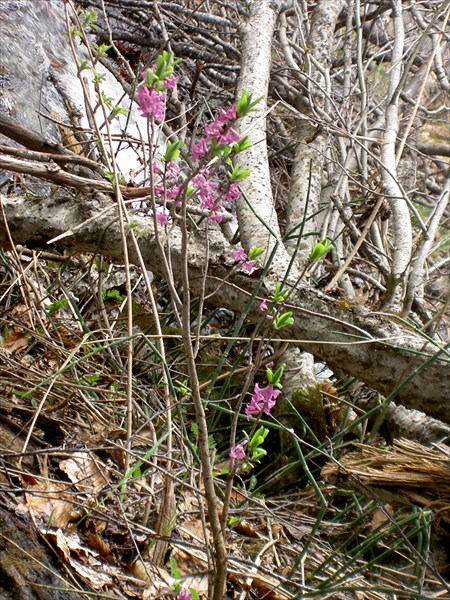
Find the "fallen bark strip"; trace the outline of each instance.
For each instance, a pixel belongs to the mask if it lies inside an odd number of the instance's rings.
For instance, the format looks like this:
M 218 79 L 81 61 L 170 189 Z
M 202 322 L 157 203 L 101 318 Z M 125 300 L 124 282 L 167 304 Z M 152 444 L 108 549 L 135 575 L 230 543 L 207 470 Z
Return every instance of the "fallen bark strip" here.
M 401 405 L 391 402 L 387 407 L 384 421 L 384 425 L 387 429 L 388 439 L 397 439 L 401 438 L 415 441 L 424 445 L 429 445 L 446 439 L 450 439 L 450 425 L 444 423 L 427 415 L 423 412 L 412 409 L 408 409 Z M 384 402 L 384 398 L 380 398 L 377 392 L 369 388 L 360 382 L 357 382 L 347 390 L 346 398 L 350 400 L 351 404 L 366 412 Z
M 382 501 L 391 501 L 405 503 L 418 504 L 426 508 L 432 508 L 445 522 L 450 523 L 450 506 L 448 500 L 450 496 L 450 472 L 449 447 L 443 444 L 438 444 L 432 449 L 410 440 L 400 439 L 395 441 L 391 450 L 360 444 L 354 444 L 359 449 L 342 457 L 339 463 L 327 463 L 321 473 L 326 479 L 338 480 L 340 484 L 348 485 L 364 493 L 371 492 Z
M 345 371 L 387 397 L 407 379 L 407 383 L 396 394 L 395 401 L 450 424 L 450 407 L 448 401 L 448 353 L 433 346 L 425 347 L 424 340 L 413 331 L 400 326 L 391 318 L 369 312 L 364 307 L 336 300 L 312 288 L 297 286 L 290 297 L 288 310 L 293 310 L 295 324 L 280 331 L 283 338 L 297 341 L 300 346 L 334 367 Z M 22 196 L 0 196 L 3 211 L 14 242 L 45 249 L 48 241 L 85 222 L 75 233 L 60 240 L 57 246 L 70 250 L 101 253 L 118 262 L 122 260 L 118 215 L 110 198 L 98 193 L 88 199 L 74 198 L 68 194 L 53 198 L 29 199 Z M 203 290 L 204 270 L 208 269 L 205 291 L 211 305 L 225 307 L 239 313 L 248 302 L 256 286 L 260 285 L 259 299 L 267 295 L 267 288 L 257 272 L 249 276 L 233 270 L 232 249 L 219 230 L 210 228 L 207 235 L 200 230 L 191 236 L 188 259 L 190 272 L 191 293 L 199 295 Z M 141 233 L 139 241 L 141 252 L 148 269 L 159 274 L 164 275 L 163 261 L 154 238 L 151 218 L 136 216 L 133 220 Z M 181 231 L 174 226 L 171 230 L 170 248 L 175 279 L 181 280 Z M 255 321 L 262 319 L 257 301 L 249 312 L 249 317 Z M 3 219 L 0 225 L 0 243 L 9 241 Z M 129 247 L 130 260 L 137 262 L 136 252 L 130 240 Z M 207 245 L 209 261 L 207 266 Z

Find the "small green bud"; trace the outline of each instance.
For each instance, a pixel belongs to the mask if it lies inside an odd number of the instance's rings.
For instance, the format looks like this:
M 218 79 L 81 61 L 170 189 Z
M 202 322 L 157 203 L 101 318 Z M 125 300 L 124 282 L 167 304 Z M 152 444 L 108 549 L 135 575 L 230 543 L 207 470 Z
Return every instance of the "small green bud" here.
M 333 245 L 329 243 L 326 239 L 324 239 L 316 244 L 312 249 L 310 256 L 310 260 L 313 264 L 317 262 L 325 255 L 331 250 L 333 249 Z

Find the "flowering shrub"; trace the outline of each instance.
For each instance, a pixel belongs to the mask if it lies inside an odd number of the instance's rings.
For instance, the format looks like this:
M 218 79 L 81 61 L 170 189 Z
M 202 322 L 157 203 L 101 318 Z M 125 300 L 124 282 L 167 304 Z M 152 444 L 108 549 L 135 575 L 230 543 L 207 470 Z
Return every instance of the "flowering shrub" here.
M 220 223 L 223 218 L 223 211 L 242 195 L 238 184 L 249 175 L 249 170 L 236 163 L 235 156 L 250 146 L 248 136 L 241 136 L 236 129 L 236 121 L 255 108 L 258 101 L 253 101 L 251 94 L 244 92 L 238 100 L 229 107 L 220 109 L 212 121 L 204 126 L 201 137 L 193 142 L 190 149 L 191 169 L 181 169 L 179 159 L 183 144 L 182 140 L 168 140 L 163 158 L 153 160 L 153 144 L 149 141 L 151 171 L 150 176 L 153 197 L 159 207 L 154 205 L 156 224 L 165 228 L 176 215 L 176 206 L 195 201 L 211 222 Z M 136 97 L 142 117 L 148 119 L 149 133 L 153 138 L 153 128 L 164 121 L 167 93 L 176 85 L 177 79 L 173 72 L 176 62 L 172 52 L 163 52 L 154 65 L 142 74 L 142 81 L 137 90 Z M 280 381 L 284 368 L 284 364 L 274 373 L 267 368 L 268 385 L 264 386 L 256 383 L 251 397 L 244 410 L 248 420 L 270 414 L 282 392 Z M 264 427 L 255 428 L 249 435 L 244 431 L 245 439 L 232 447 L 229 452 L 231 463 L 235 468 L 240 462 L 242 472 L 247 472 L 267 453 L 262 446 L 269 431 Z M 291 323 L 292 313 L 279 314 L 276 305 L 286 301 L 287 292 L 278 283 L 270 300 L 262 300 L 260 310 L 267 313 L 265 318 L 273 320 L 272 328 L 279 329 Z M 256 247 L 247 252 L 241 247 L 233 250 L 233 257 L 239 268 L 251 274 L 257 264 L 257 258 L 264 252 L 264 248 Z M 178 581 L 176 592 L 180 600 L 192 597 L 190 591 L 183 589 Z M 226 166 L 226 177 L 220 179 L 217 175 L 219 163 Z M 172 201 L 170 212 L 166 206 Z
M 268 453 L 262 446 L 269 432 L 267 428 L 261 426 L 249 434 L 244 430 L 245 439 L 231 448 L 229 454 L 231 462 L 232 468 L 236 470 L 239 461 L 241 473 L 249 473 L 255 464 Z M 245 408 L 245 413 L 249 421 L 253 417 L 260 418 L 262 414 L 270 415 L 270 413 L 276 404 L 277 398 L 280 396 L 282 387 L 280 381 L 286 365 L 282 364 L 275 373 L 269 368 L 266 369 L 266 375 L 269 382 L 267 386 L 262 387 L 257 383 L 255 384 L 254 391 L 249 402 Z

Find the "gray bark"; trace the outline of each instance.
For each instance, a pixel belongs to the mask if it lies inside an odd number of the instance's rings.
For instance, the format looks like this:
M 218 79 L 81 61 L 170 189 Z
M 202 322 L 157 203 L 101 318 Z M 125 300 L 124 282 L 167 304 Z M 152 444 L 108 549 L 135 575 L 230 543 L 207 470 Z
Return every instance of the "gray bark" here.
M 403 438 L 416 441 L 422 444 L 429 445 L 433 443 L 440 442 L 450 436 L 450 426 L 419 411 L 412 409 L 408 409 L 393 402 L 386 405 L 383 427 L 387 427 L 387 435 L 390 440 Z M 351 403 L 366 412 L 375 407 L 385 402 L 385 399 L 373 390 L 360 383 L 356 383 L 355 385 L 351 386 L 347 393 Z
M 317 122 L 317 116 L 323 117 L 326 100 L 326 79 L 325 74 L 328 70 L 331 49 L 334 38 L 333 33 L 338 18 L 345 4 L 344 0 L 322 0 L 316 4 L 311 23 L 310 35 L 307 41 L 308 52 L 306 53 L 302 69 L 307 75 L 308 92 L 299 107 L 303 114 L 296 122 L 296 138 L 298 142 L 296 147 L 291 179 L 286 217 L 287 221 L 286 228 L 287 232 L 296 229 L 296 235 L 286 243 L 290 253 L 296 252 L 297 238 L 300 232 L 298 228 L 306 216 L 317 215 L 304 222 L 303 236 L 319 231 L 321 218 L 318 214 L 322 189 L 322 175 L 327 143 L 327 134 Z M 308 260 L 312 246 L 316 240 L 311 237 L 304 237 L 300 242 L 298 260 L 303 264 Z

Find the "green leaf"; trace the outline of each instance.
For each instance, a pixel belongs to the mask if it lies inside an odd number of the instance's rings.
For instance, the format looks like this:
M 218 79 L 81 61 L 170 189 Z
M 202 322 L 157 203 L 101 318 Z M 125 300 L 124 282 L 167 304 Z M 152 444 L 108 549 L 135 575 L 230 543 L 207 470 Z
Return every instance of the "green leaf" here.
M 140 477 L 142 476 L 142 472 L 141 467 L 143 463 L 141 462 L 143 461 L 139 461 L 135 466 L 132 471 L 130 475 L 131 477 L 135 479 Z
M 254 247 L 252 248 L 251 248 L 248 254 L 248 259 L 250 260 L 254 260 L 264 253 L 265 249 L 264 247 Z
M 129 111 L 130 110 L 124 107 L 120 107 L 119 105 L 115 105 L 112 109 L 110 114 L 108 118 L 110 122 L 111 121 L 119 115 L 127 115 Z
M 82 37 L 82 33 L 79 29 L 74 26 L 71 26 L 70 31 L 70 37 L 71 39 L 75 39 L 77 37 Z
M 99 60 L 98 59 L 106 57 L 108 50 L 113 46 L 104 44 L 98 45 L 95 42 L 93 45 L 96 52 L 95 55 L 95 59 Z
M 83 27 L 90 27 L 94 26 L 97 22 L 97 15 L 95 10 L 88 10 L 80 9 L 78 13 L 80 17 Z
M 256 100 L 252 100 L 252 94 L 244 90 L 241 95 L 237 102 L 236 107 L 236 113 L 239 119 L 240 118 L 252 111 L 258 110 L 254 107 L 264 98 L 262 96 Z
M 279 330 L 294 323 L 294 320 L 292 311 L 289 311 L 284 313 L 279 316 L 274 318 L 273 323 L 274 329 Z
M 248 491 L 249 493 L 255 489 L 257 485 L 257 479 L 255 475 L 252 475 L 250 478 L 248 486 Z
M 325 255 L 333 249 L 333 244 L 330 243 L 325 239 L 316 244 L 311 250 L 310 259 L 311 263 L 316 263 Z
M 169 162 L 175 160 L 179 157 L 181 148 L 183 144 L 183 140 L 178 140 L 171 142 L 167 142 L 167 145 L 165 155 L 163 159 L 165 162 Z
M 287 297 L 290 291 L 286 289 L 282 289 L 281 283 L 277 282 L 275 286 L 274 294 L 273 294 L 272 298 L 274 302 L 279 303 L 284 302 Z
M 180 571 L 178 567 L 176 559 L 172 556 L 171 556 L 169 560 L 170 568 L 170 572 L 173 578 L 177 579 L 177 580 L 181 579 L 182 576 Z
M 269 430 L 263 426 L 262 426 L 257 429 L 257 430 L 253 435 L 248 445 L 250 450 L 253 451 L 257 449 L 265 440 L 269 432 Z
M 122 301 L 124 297 L 123 296 L 120 292 L 119 290 L 112 288 L 114 289 L 102 289 L 102 299 L 104 300 L 111 299 L 113 300 Z
M 51 316 L 55 315 L 57 312 L 63 308 L 67 307 L 68 303 L 68 299 L 64 297 L 54 302 L 49 306 L 48 311 Z
M 261 448 L 258 448 L 253 452 L 252 457 L 252 461 L 257 462 L 258 462 L 264 457 L 267 455 L 267 451 L 265 449 Z
M 111 108 L 115 98 L 107 96 L 106 94 L 102 92 L 101 95 L 102 100 L 107 107 L 110 108 Z M 103 77 L 102 75 L 101 77 Z
M 283 375 L 286 366 L 284 363 L 276 370 L 275 374 L 271 369 L 267 368 L 266 371 L 266 375 L 269 382 L 270 383 L 275 386 L 281 389 L 282 389 L 282 385 L 280 383 L 281 378 Z
M 197 423 L 196 422 L 192 422 L 191 425 L 191 430 L 193 434 L 197 439 L 199 435 L 199 428 Z
M 233 170 L 228 172 L 228 176 L 230 181 L 230 183 L 241 181 L 250 175 L 250 170 L 246 168 L 242 168 L 238 165 L 233 166 Z
M 102 73 L 98 73 L 95 69 L 92 69 L 93 74 L 94 78 L 94 83 L 96 84 L 100 83 L 105 80 L 106 76 L 106 75 Z M 105 94 L 102 94 L 102 98 L 104 95 Z
M 245 150 L 252 146 L 252 143 L 246 134 L 239 142 L 235 142 L 232 147 L 234 153 L 236 153 L 236 154 Z

